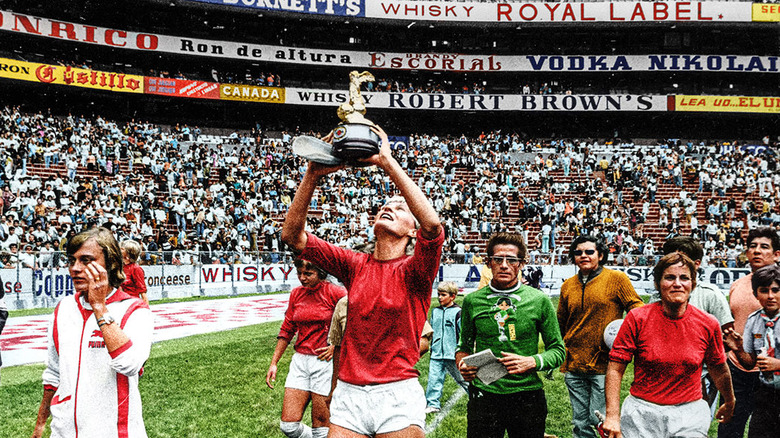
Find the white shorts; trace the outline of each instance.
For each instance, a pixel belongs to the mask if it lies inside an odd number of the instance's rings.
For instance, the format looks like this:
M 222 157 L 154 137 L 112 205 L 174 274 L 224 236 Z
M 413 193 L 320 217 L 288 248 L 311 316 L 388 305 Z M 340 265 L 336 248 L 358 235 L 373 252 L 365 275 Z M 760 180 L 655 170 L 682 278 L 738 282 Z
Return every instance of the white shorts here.
M 327 397 L 330 393 L 333 368 L 333 361 L 321 361 L 314 355 L 301 354 L 296 352 L 293 356 L 290 365 L 289 371 L 285 383 L 285 387 L 311 392 Z
M 415 424 L 425 430 L 425 414 L 426 400 L 424 391 L 417 378 L 384 384 L 360 386 L 347 383 L 339 380 L 335 389 L 330 408 L 330 422 L 339 426 L 353 431 L 357 433 L 370 436 L 398 431 Z
M 692 402 L 675 405 L 659 405 L 629 395 L 623 403 L 621 417 L 621 432 L 625 438 L 665 437 L 684 438 L 707 438 L 710 424 L 709 407 L 705 400 L 699 400 Z

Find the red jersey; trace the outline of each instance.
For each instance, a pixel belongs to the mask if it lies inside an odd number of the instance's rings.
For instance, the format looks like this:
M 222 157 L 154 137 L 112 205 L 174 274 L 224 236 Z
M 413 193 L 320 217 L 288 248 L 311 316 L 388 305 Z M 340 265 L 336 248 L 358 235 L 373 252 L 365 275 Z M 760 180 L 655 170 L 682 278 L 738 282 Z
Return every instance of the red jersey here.
M 126 264 L 122 267 L 125 275 L 125 280 L 121 286 L 122 290 L 134 297 L 139 298 L 141 293 L 147 293 L 147 287 L 145 281 L 145 277 L 143 269 L 136 263 Z
M 688 305 L 684 315 L 678 319 L 670 318 L 663 314 L 661 301 L 630 310 L 616 338 L 609 359 L 616 362 L 628 363 L 634 358 L 634 381 L 630 389 L 631 395 L 646 401 L 662 405 L 674 405 L 702 399 L 701 382 L 702 363 L 706 363 L 709 367 L 725 363 L 725 352 L 719 323 L 715 318 L 693 306 Z
M 346 326 L 341 348 L 339 380 L 356 385 L 382 384 L 418 377 L 419 373 L 413 368 L 419 358 L 419 341 L 431 302 L 433 282 L 438 271 L 444 237 L 444 232 L 432 240 L 424 239 L 418 230 L 414 255 L 381 261 L 374 259 L 371 254 L 358 253 L 334 246 L 308 233 L 307 245 L 300 257 L 318 265 L 341 280 L 348 289 L 348 305 Z
M 291 292 L 284 320 L 279 333 L 279 337 L 291 341 L 297 332 L 298 336 L 294 348 L 296 352 L 309 355 L 316 355 L 315 349 L 327 346 L 327 337 L 332 317 L 336 304 L 346 293 L 345 289 L 326 281 L 322 281 L 313 288 L 297 287 Z

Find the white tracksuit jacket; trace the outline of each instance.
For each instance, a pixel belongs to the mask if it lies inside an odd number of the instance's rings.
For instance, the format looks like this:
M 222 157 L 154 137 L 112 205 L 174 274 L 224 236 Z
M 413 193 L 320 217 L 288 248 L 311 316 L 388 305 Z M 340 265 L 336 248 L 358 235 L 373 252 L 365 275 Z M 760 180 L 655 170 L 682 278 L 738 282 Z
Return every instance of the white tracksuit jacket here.
M 152 313 L 146 304 L 119 289 L 113 292 L 106 301 L 109 312 L 131 340 L 111 354 L 106 349 L 100 329 L 88 303 L 80 296 L 63 298 L 56 308 L 48 336 L 48 354 L 43 379 L 44 387 L 57 390 L 51 402 L 51 437 L 146 438 L 146 434 L 138 385 L 139 374 L 150 353 L 154 325 Z

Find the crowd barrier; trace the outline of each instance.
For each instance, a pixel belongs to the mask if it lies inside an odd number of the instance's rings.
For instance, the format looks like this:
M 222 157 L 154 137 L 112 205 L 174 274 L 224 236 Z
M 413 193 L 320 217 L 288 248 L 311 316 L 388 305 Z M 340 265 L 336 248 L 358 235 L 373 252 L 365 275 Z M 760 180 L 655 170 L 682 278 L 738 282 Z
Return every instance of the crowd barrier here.
M 238 254 L 224 253 L 221 260 L 237 260 L 237 263 L 201 263 L 210 259 L 204 254 L 190 253 L 188 263 L 182 263 L 180 252 L 152 253 L 149 262 L 156 263 L 142 265 L 145 275 L 149 300 L 197 297 L 221 296 L 288 291 L 300 285 L 292 261 L 292 255 L 284 253 L 262 253 L 244 254 L 237 259 L 231 258 Z M 48 267 L 36 269 L 7 264 L 0 272 L 0 294 L 4 295 L 9 310 L 53 307 L 62 299 L 74 295 L 73 284 L 63 257 L 56 253 Z M 441 264 L 434 286 L 442 281 L 454 281 L 465 294 L 472 291 L 478 286 L 483 265 L 462 263 Z M 550 296 L 557 296 L 562 282 L 576 274 L 576 267 L 572 265 L 544 264 L 529 264 L 525 270 L 540 269 L 543 273 L 540 288 Z M 751 272 L 745 268 L 711 268 L 701 269 L 700 280 L 718 285 L 726 294 L 732 282 Z M 611 267 L 625 272 L 638 292 L 644 295 L 653 294 L 652 266 Z M 457 259 L 464 255 L 452 255 Z

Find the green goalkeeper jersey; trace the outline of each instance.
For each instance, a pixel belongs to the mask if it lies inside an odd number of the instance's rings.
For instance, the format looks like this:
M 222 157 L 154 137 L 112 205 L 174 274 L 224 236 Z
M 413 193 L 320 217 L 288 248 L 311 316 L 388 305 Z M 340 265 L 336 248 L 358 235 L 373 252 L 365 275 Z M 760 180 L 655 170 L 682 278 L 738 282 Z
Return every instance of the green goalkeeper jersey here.
M 461 334 L 458 350 L 470 354 L 490 348 L 496 357 L 501 358 L 503 352 L 513 353 L 524 356 L 532 356 L 536 362 L 536 370 L 522 374 L 508 375 L 487 386 L 477 378 L 472 382 L 476 387 L 492 393 L 506 394 L 543 388 L 543 384 L 536 372 L 558 368 L 565 359 L 565 348 L 560 331 L 556 313 L 548 297 L 538 289 L 523 285 L 512 291 L 496 291 L 489 285 L 466 296 L 462 306 L 461 325 Z M 539 354 L 539 338 L 540 334 L 544 343 L 545 351 Z

